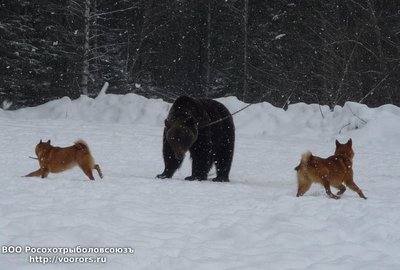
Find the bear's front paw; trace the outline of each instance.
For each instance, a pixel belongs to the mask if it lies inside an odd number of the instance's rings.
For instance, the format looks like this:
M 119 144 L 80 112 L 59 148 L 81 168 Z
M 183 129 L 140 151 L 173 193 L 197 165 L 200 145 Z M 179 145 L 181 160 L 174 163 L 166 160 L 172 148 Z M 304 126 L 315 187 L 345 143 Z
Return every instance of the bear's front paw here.
M 211 180 L 214 182 L 229 182 L 230 181 L 229 178 L 225 177 L 217 177 Z
M 161 179 L 170 178 L 167 174 L 163 173 L 161 174 L 159 174 L 155 177 Z
M 206 177 L 192 176 L 194 175 L 190 176 L 189 176 L 184 179 L 190 181 L 199 180 L 197 181 L 207 180 L 207 179 Z

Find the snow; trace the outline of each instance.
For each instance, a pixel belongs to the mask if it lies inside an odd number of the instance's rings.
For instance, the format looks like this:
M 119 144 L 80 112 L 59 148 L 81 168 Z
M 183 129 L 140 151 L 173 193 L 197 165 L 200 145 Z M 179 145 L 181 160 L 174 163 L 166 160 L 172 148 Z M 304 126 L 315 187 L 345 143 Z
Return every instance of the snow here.
M 135 254 L 56 254 L 60 256 L 106 256 L 107 263 L 62 263 L 54 264 L 28 263 L 30 253 L 0 254 L 0 269 L 280 269 L 400 269 L 400 219 L 399 204 L 400 170 L 398 169 L 400 137 L 400 107 L 389 105 L 373 108 L 354 103 L 348 103 L 331 111 L 327 106 L 294 104 L 285 111 L 268 103 L 255 104 L 234 116 L 237 138 L 230 183 L 189 182 L 182 179 L 191 173 L 188 157 L 173 179 L 160 180 L 153 177 L 164 170 L 161 151 L 163 122 L 171 104 L 131 94 L 122 96 L 106 94 L 94 99 L 83 97 L 73 101 L 66 97 L 37 107 L 10 111 L 0 110 L 2 149 L 0 203 L 0 246 L 63 247 L 132 247 Z M 350 136 L 353 140 L 355 180 L 369 200 L 360 199 L 356 193 L 348 189 L 340 200 L 328 199 L 321 186 L 314 184 L 302 199 L 295 197 L 297 187 L 294 168 L 298 163 L 302 153 L 309 150 L 322 158 L 333 154 L 335 138 L 344 143 Z M 55 146 L 69 146 L 78 138 L 86 139 L 105 176 L 102 180 L 95 174 L 96 181 L 89 181 L 79 169 L 51 175 L 47 179 L 20 177 L 38 168 L 37 161 L 27 158 L 34 155 L 34 148 L 40 139 L 50 139 Z M 232 97 L 219 99 L 233 112 L 247 105 Z

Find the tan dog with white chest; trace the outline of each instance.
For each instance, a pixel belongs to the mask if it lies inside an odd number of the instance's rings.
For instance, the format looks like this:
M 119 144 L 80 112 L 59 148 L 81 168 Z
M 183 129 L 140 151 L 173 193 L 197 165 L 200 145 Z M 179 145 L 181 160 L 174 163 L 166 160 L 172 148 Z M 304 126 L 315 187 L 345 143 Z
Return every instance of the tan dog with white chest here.
M 78 140 L 71 146 L 63 148 L 59 147 L 55 147 L 50 144 L 50 140 L 43 142 L 41 141 L 36 145 L 35 152 L 38 158 L 40 168 L 37 170 L 26 175 L 26 177 L 37 177 L 46 178 L 50 172 L 53 173 L 59 173 L 77 166 L 81 168 L 84 173 L 88 176 L 90 180 L 94 180 L 92 171 L 94 168 L 102 179 L 104 177 L 98 164 L 95 164 L 94 159 L 91 154 L 88 146 L 86 142 L 82 140 Z
M 361 198 L 367 199 L 359 187 L 355 183 L 353 177 L 352 160 L 353 162 L 354 153 L 352 147 L 352 141 L 350 138 L 346 144 L 341 144 L 336 139 L 336 149 L 334 155 L 325 159 L 312 155 L 311 152 L 307 152 L 302 155 L 300 164 L 295 169 L 297 172 L 298 188 L 297 197 L 302 196 L 307 192 L 313 182 L 322 184 L 324 187 L 327 194 L 330 198 L 339 199 L 342 194 L 346 191 L 346 186 L 358 193 Z M 332 194 L 330 187 L 331 185 L 339 190 L 337 195 Z

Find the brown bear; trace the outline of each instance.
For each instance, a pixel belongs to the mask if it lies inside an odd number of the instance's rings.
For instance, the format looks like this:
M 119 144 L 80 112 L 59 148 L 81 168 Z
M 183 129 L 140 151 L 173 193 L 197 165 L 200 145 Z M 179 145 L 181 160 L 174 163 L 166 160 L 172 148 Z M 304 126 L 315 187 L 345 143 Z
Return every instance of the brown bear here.
M 212 181 L 225 182 L 229 182 L 229 174 L 231 167 L 234 151 L 235 133 L 235 129 L 232 117 L 228 109 L 222 104 L 214 100 L 203 98 L 197 99 L 186 96 L 180 96 L 173 104 L 165 121 L 165 126 L 163 134 L 163 155 L 165 167 L 164 171 L 156 177 L 161 178 L 171 178 L 175 172 L 180 166 L 184 158 L 186 152 L 189 151 L 192 159 L 192 175 L 185 178 L 185 180 L 206 180 L 209 172 L 213 164 L 215 164 L 217 175 Z

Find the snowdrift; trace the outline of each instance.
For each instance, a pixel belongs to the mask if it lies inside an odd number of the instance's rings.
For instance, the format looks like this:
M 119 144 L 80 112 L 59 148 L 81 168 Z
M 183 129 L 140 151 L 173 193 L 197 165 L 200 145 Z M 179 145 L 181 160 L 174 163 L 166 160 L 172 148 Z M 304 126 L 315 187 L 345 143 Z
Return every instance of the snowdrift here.
M 312 138 L 323 137 L 330 139 L 344 137 L 358 137 L 356 143 L 360 144 L 391 140 L 396 140 L 400 134 L 400 108 L 392 105 L 386 105 L 376 108 L 369 108 L 365 105 L 351 102 L 347 102 L 343 107 L 337 106 L 332 110 L 327 106 L 299 103 L 290 105 L 286 111 L 280 108 L 275 107 L 268 102 L 254 104 L 234 117 L 237 133 L 256 137 L 269 136 L 302 136 L 307 135 Z M 162 126 L 171 104 L 165 102 L 160 99 L 149 99 L 135 94 L 119 95 L 106 94 L 94 99 L 82 96 L 76 100 L 72 100 L 67 97 L 49 102 L 38 107 L 26 108 L 15 111 L 8 111 L 0 110 L 0 116 L 15 120 L 22 119 L 64 119 L 89 122 L 132 124 L 141 124 L 153 126 Z M 218 100 L 227 106 L 232 113 L 247 105 L 234 97 L 219 98 Z

